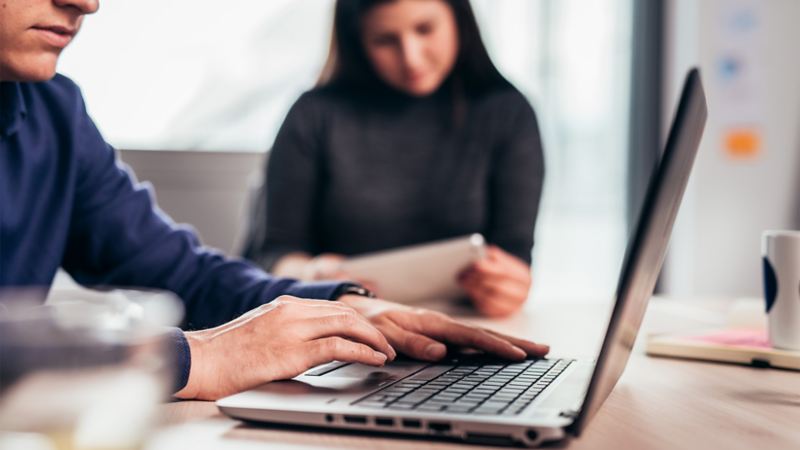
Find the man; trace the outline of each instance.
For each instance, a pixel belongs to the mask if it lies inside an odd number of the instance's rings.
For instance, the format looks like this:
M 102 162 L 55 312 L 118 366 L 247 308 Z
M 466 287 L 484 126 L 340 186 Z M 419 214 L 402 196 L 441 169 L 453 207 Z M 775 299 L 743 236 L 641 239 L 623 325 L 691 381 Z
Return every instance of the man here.
M 365 296 L 365 290 L 352 283 L 305 283 L 271 277 L 242 261 L 229 260 L 201 246 L 191 231 L 177 227 L 154 205 L 148 192 L 134 183 L 88 117 L 78 88 L 70 80 L 55 74 L 57 58 L 78 32 L 84 16 L 98 11 L 100 0 L 0 0 L 0 286 L 49 286 L 60 266 L 84 285 L 120 285 L 167 289 L 182 297 L 187 312 L 184 328 L 199 331 L 172 331 L 179 375 L 175 395 L 181 398 L 215 399 L 272 380 L 290 378 L 312 367 L 335 359 L 379 366 L 396 357 L 396 349 L 412 357 L 435 361 L 445 356 L 445 343 L 487 351 L 514 360 L 547 354 L 548 347 L 462 324 L 442 314 L 409 308 Z M 303 300 L 298 297 L 338 301 Z

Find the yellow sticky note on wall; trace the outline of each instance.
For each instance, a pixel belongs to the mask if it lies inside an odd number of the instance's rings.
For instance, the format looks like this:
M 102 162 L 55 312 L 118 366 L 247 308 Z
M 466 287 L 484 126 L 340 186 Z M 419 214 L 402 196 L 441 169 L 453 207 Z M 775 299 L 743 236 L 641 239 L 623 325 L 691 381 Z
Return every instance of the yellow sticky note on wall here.
M 761 149 L 761 136 L 759 131 L 755 129 L 737 128 L 739 129 L 732 129 L 725 133 L 724 138 L 724 147 L 725 151 L 730 157 L 737 158 L 752 158 L 758 155 Z

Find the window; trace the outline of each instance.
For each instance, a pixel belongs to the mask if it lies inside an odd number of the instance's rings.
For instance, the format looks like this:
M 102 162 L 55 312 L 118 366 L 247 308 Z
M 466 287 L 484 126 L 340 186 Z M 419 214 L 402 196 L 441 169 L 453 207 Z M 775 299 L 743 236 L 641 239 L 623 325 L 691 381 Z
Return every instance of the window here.
M 503 0 L 479 0 L 473 2 L 490 52 L 498 66 L 511 81 L 527 95 L 536 109 L 543 135 L 547 168 L 545 191 L 537 228 L 533 267 L 534 279 L 533 298 L 557 299 L 574 298 L 610 299 L 616 284 L 626 242 L 626 182 L 629 122 L 632 0 L 607 0 L 588 2 L 580 0 Z
M 286 112 L 297 97 L 315 81 L 327 51 L 333 2 L 329 0 L 273 0 L 262 2 L 235 0 L 220 2 L 197 0 L 138 0 L 134 2 L 113 1 L 105 2 L 97 16 L 87 17 L 83 29 L 71 47 L 66 50 L 59 69 L 82 85 L 90 112 L 106 138 L 117 148 L 163 150 L 222 150 L 262 152 L 268 149 Z
M 213 2 L 193 0 L 139 0 L 135 2 L 106 2 L 97 17 L 89 17 L 78 40 L 65 54 L 60 69 L 82 85 L 90 110 L 106 138 L 118 148 L 166 150 L 230 150 L 259 152 L 268 149 L 287 110 L 301 92 L 313 85 L 327 52 L 333 0 L 290 0 Z M 626 239 L 626 178 L 630 92 L 632 0 L 472 0 L 488 48 L 500 70 L 530 99 L 538 114 L 546 151 L 547 177 L 534 254 L 534 298 L 610 298 L 616 283 Z

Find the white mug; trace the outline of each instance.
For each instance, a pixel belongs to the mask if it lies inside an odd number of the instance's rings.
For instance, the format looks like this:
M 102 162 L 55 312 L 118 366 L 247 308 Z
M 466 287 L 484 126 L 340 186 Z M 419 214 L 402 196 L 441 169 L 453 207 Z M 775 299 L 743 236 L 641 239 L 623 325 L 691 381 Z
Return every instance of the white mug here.
M 800 231 L 782 230 L 767 230 L 762 233 L 762 245 L 764 288 L 770 340 L 774 348 L 792 350 L 800 350 Z

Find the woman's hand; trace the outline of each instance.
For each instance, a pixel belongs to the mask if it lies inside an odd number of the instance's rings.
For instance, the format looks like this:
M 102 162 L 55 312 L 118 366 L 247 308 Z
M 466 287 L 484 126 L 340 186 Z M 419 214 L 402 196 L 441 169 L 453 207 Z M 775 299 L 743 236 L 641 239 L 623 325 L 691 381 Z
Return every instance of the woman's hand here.
M 310 259 L 305 263 L 301 279 L 310 281 L 323 280 L 342 280 L 349 279 L 346 274 L 342 269 L 342 264 L 346 258 L 342 254 L 324 253 Z
M 342 270 L 342 265 L 346 258 L 344 255 L 331 253 L 324 253 L 314 257 L 302 252 L 293 252 L 285 255 L 277 261 L 272 270 L 272 274 L 277 276 L 293 278 L 305 281 L 334 280 L 340 280 L 357 281 L 350 277 L 346 272 Z
M 532 282 L 530 267 L 523 261 L 516 257 L 495 246 L 490 246 L 487 250 L 487 256 L 462 273 L 459 278 L 459 282 L 472 301 L 475 307 L 481 314 L 491 317 L 498 317 L 507 316 L 519 310 L 527 298 Z
M 352 307 L 360 313 L 385 336 L 391 346 L 399 352 L 413 358 L 428 361 L 436 361 L 446 357 L 448 345 L 478 350 L 511 360 L 521 360 L 527 357 L 544 357 L 549 351 L 549 346 L 510 336 L 460 322 L 444 314 L 426 309 L 414 308 L 382 300 L 350 295 L 345 295 L 339 301 Z
M 373 281 L 353 276 L 342 269 L 346 256 L 338 254 L 326 253 L 317 256 L 309 260 L 306 264 L 301 279 L 310 281 L 331 280 L 336 280 L 357 282 L 377 295 L 380 295 L 379 288 Z

